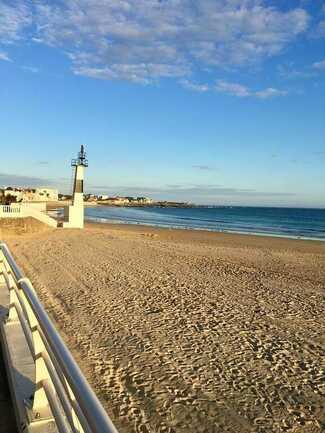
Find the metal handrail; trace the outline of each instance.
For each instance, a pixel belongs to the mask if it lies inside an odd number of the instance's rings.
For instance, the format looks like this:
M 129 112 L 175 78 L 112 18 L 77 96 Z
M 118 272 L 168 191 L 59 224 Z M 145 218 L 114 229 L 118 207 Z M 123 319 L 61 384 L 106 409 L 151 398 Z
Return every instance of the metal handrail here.
M 0 242 L 0 248 L 5 258 L 8 263 L 19 288 L 23 291 L 40 327 L 45 339 L 65 377 L 74 395 L 81 410 L 82 414 L 90 428 L 92 433 L 117 433 L 116 429 L 90 386 L 83 375 L 68 349 L 49 318 L 44 308 L 40 302 L 30 281 L 25 277 L 15 262 L 6 244 Z M 55 403 L 49 394 L 51 400 L 50 404 L 51 408 Z M 50 392 L 47 385 L 46 394 Z
M 18 281 L 23 278 L 24 278 L 24 276 L 17 264 L 15 262 L 6 244 L 5 243 L 1 243 L 0 245 L 0 249 L 1 249 L 13 273 L 16 280 L 17 281 Z

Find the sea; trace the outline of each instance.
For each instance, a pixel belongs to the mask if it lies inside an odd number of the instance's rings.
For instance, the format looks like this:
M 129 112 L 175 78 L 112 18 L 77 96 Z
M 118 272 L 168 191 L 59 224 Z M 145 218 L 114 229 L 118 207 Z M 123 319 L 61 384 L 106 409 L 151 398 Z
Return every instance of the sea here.
M 317 240 L 325 240 L 325 209 L 280 208 L 272 207 L 244 207 L 234 206 L 179 208 L 145 207 L 117 207 L 98 206 L 85 208 L 86 220 L 104 223 L 135 224 L 169 228 L 204 230 L 219 232 L 250 234 Z

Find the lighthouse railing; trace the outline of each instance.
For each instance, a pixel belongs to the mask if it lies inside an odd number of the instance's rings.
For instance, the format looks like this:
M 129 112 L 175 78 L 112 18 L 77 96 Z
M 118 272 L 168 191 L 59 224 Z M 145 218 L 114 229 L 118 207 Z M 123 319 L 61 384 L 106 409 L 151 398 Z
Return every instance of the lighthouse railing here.
M 26 412 L 26 419 L 20 420 L 21 425 L 27 424 L 27 431 L 32 431 L 33 425 L 49 420 L 56 423 L 58 433 L 117 433 L 116 429 L 58 333 L 37 296 L 32 284 L 24 275 L 16 263 L 6 244 L 0 242 L 0 276 L 9 291 L 8 317 L 4 326 L 9 326 L 19 321 L 29 349 L 35 364 L 35 377 L 34 392 L 29 401 L 24 401 Z

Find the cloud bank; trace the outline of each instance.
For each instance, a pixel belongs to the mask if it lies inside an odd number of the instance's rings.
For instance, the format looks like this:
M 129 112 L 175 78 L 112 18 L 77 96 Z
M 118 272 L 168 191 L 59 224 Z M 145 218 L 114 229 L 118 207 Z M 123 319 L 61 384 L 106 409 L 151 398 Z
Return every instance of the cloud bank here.
M 279 54 L 300 35 L 307 31 L 309 25 L 310 17 L 305 9 L 297 7 L 290 7 L 284 10 L 265 0 L 202 0 L 195 2 L 191 0 L 127 0 L 120 1 L 112 0 L 41 0 L 33 2 L 21 0 L 0 3 L 0 39 L 6 44 L 15 43 L 24 39 L 62 49 L 70 58 L 73 72 L 78 75 L 107 80 L 126 80 L 147 85 L 165 77 L 184 78 L 183 85 L 195 90 L 207 91 L 203 84 L 198 88 L 187 79 L 199 70 L 206 68 L 212 69 L 250 65 Z M 275 92 L 269 88 L 268 94 Z
M 247 189 L 228 187 L 217 185 L 195 184 L 197 185 L 168 185 L 164 187 L 129 186 L 128 185 L 118 186 L 93 185 L 91 189 L 97 193 L 103 193 L 112 195 L 131 196 L 147 196 L 152 197 L 158 200 L 189 201 L 196 203 L 210 203 L 215 204 L 220 202 L 232 200 L 237 201 L 244 197 L 246 201 L 255 199 L 268 201 L 268 199 L 277 199 L 295 197 L 296 193 L 284 192 L 265 192 L 252 189 Z
M 239 97 L 255 97 L 261 99 L 267 99 L 275 97 L 287 95 L 287 91 L 285 91 L 274 88 L 269 87 L 259 91 L 252 91 L 247 87 L 237 83 L 233 83 L 222 80 L 217 80 L 216 91 L 224 93 L 231 95 Z
M 1 52 L 0 50 L 0 60 L 4 61 L 8 61 L 10 62 L 12 61 L 6 52 Z
M 217 80 L 216 85 L 212 86 L 206 84 L 202 84 L 192 83 L 188 80 L 181 80 L 180 83 L 184 88 L 197 92 L 203 93 L 209 91 L 215 91 L 226 94 L 242 98 L 253 97 L 260 99 L 268 99 L 281 96 L 285 96 L 289 93 L 286 91 L 271 87 L 266 88 L 258 91 L 254 91 L 243 85 L 239 83 L 230 82 L 225 80 Z
M 325 71 L 325 60 L 324 60 L 317 62 L 313 63 L 312 68 L 318 71 Z
M 37 177 L 20 175 L 12 174 L 0 173 L 0 187 L 12 186 L 15 187 L 37 187 L 52 186 L 56 184 L 55 180 L 41 178 Z

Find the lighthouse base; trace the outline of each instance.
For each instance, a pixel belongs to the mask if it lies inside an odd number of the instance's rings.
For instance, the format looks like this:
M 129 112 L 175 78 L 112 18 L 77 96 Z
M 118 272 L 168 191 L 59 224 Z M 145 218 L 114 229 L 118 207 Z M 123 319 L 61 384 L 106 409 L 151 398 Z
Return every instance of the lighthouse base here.
M 84 228 L 84 207 L 82 206 L 71 205 L 65 208 L 64 209 L 64 217 L 63 228 Z

